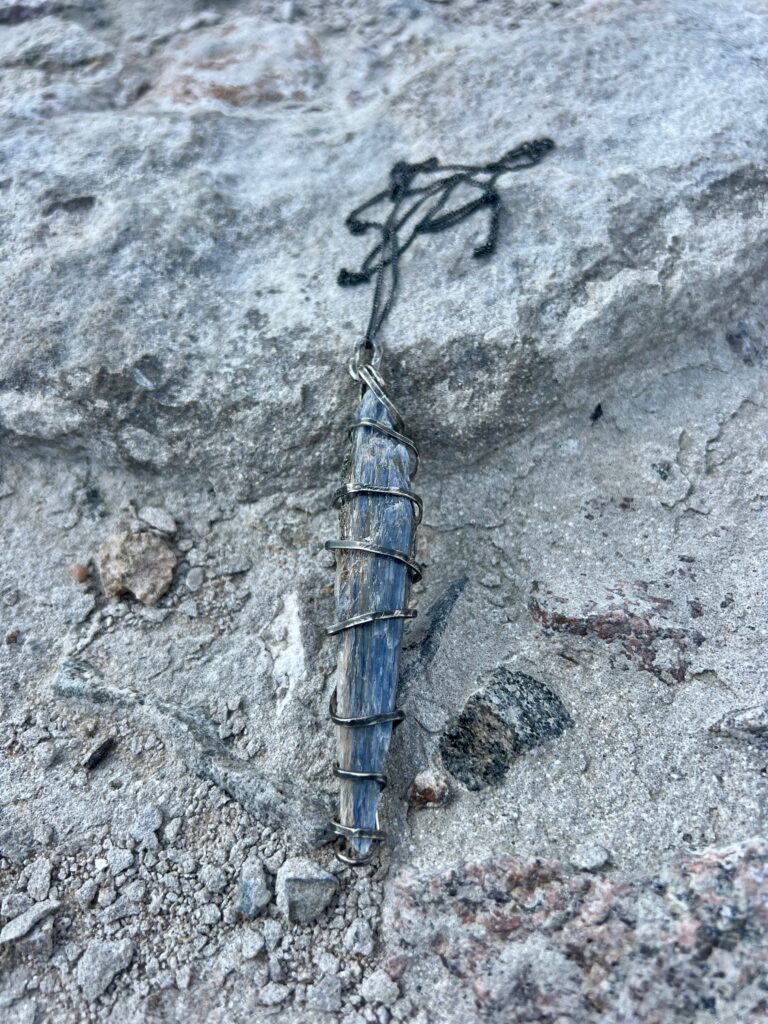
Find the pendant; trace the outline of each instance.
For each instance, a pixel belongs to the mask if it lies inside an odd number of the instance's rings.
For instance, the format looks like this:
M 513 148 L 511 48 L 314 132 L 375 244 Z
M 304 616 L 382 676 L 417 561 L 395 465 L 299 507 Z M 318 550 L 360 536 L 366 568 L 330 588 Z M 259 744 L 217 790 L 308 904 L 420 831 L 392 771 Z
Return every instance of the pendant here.
M 350 430 L 351 444 L 346 464 L 346 482 L 336 493 L 334 504 L 340 509 L 340 539 L 327 542 L 325 546 L 336 553 L 336 598 L 337 622 L 326 632 L 341 636 L 336 689 L 331 699 L 330 714 L 338 732 L 338 761 L 333 767 L 340 786 L 339 816 L 330 826 L 341 843 L 336 855 L 346 864 L 361 865 L 372 861 L 375 845 L 387 837 L 378 824 L 380 795 L 387 782 L 384 771 L 392 730 L 405 716 L 396 707 L 398 664 L 405 620 L 417 614 L 407 606 L 411 583 L 422 577 L 414 558 L 415 532 L 422 515 L 422 502 L 410 489 L 410 481 L 417 471 L 418 453 L 413 443 L 403 434 L 403 421 L 386 393 L 379 373 L 370 365 L 355 370 L 363 390 Z

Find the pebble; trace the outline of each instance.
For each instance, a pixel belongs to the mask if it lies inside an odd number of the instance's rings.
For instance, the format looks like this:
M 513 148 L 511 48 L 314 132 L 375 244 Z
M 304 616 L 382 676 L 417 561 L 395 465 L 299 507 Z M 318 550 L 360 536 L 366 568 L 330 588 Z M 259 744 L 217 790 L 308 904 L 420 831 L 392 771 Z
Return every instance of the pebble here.
M 366 1002 L 391 1006 L 399 997 L 399 987 L 382 968 L 365 977 L 360 990 Z
M 289 995 L 289 989 L 284 985 L 273 982 L 270 982 L 259 991 L 258 1000 L 262 1005 L 270 1006 L 283 1004 Z
M 579 870 L 593 872 L 610 865 L 612 857 L 609 851 L 599 843 L 585 843 L 576 849 L 570 858 L 570 865 Z
M 75 892 L 75 898 L 79 905 L 84 909 L 88 908 L 93 902 L 96 896 L 98 889 L 98 883 L 94 880 L 86 880 Z
M 200 917 L 203 924 L 210 925 L 214 925 L 220 922 L 221 918 L 221 909 L 215 904 L 209 903 L 202 906 Z
M 204 582 L 205 576 L 204 568 L 194 567 L 188 571 L 186 578 L 186 585 L 188 590 L 195 592 L 201 588 Z
M 97 557 L 98 570 L 105 593 L 109 599 L 130 592 L 144 605 L 154 605 L 170 587 L 176 562 L 175 554 L 163 539 L 155 534 L 147 532 L 136 534 L 125 532 L 111 535 L 99 549 Z
M 104 992 L 117 974 L 129 966 L 135 953 L 133 943 L 128 939 L 111 941 L 94 939 L 89 942 L 84 954 L 78 963 L 76 971 L 77 981 L 87 1001 L 92 1002 Z
M 338 879 L 307 858 L 290 858 L 284 862 L 277 874 L 276 889 L 277 905 L 287 920 L 293 923 L 306 924 L 316 919 L 328 906 L 335 895 L 338 885 Z
M 69 572 L 72 578 L 76 583 L 81 584 L 85 583 L 88 579 L 89 573 L 87 566 L 80 563 L 72 563 L 69 568 Z
M 133 866 L 134 854 L 129 850 L 116 847 L 108 851 L 106 857 L 111 872 L 116 875 Z
M 264 921 L 262 928 L 264 938 L 267 949 L 271 951 L 275 949 L 280 944 L 283 934 L 282 927 L 279 921 L 270 919 Z
M 33 901 L 29 895 L 25 893 L 15 893 L 4 896 L 0 905 L 0 913 L 5 919 L 17 917 L 28 911 L 33 905 Z
M 98 740 L 87 749 L 82 761 L 82 766 L 87 770 L 92 770 L 100 764 L 108 755 L 116 745 L 116 739 L 112 736 L 106 736 Z
M 53 900 L 47 900 L 36 904 L 28 910 L 7 923 L 0 932 L 0 945 L 17 941 L 23 937 L 37 924 L 50 914 L 57 910 L 61 905 L 59 901 Z
M 236 910 L 243 918 L 252 919 L 262 913 L 269 903 L 271 897 L 262 861 L 257 857 L 251 854 L 243 863 L 240 874 L 239 895 Z
M 168 512 L 161 508 L 153 506 L 147 506 L 139 509 L 138 514 L 140 519 L 154 529 L 166 534 L 171 535 L 175 534 L 177 527 L 175 520 Z
M 361 956 L 368 956 L 373 952 L 374 946 L 374 938 L 369 924 L 365 921 L 361 920 L 357 920 L 352 923 L 345 933 L 343 939 L 344 948 L 351 954 Z
M 341 979 L 337 977 L 325 977 L 314 985 L 308 987 L 306 997 L 306 1004 L 307 1008 L 318 1012 L 337 1013 L 341 1010 L 342 1005 L 341 990 Z
M 47 899 L 50 890 L 52 866 L 50 861 L 46 858 L 38 858 L 33 862 L 27 886 L 27 892 L 32 899 L 36 901 L 42 901 Z
M 248 931 L 243 934 L 241 940 L 241 954 L 244 960 L 251 960 L 256 958 L 265 948 L 265 941 L 262 933 L 255 931 Z
M 176 970 L 175 975 L 175 979 L 176 985 L 179 990 L 183 991 L 188 989 L 191 981 L 191 970 L 189 966 L 183 966 Z
M 227 887 L 228 881 L 227 875 L 220 867 L 213 865 L 206 865 L 201 869 L 200 876 L 207 891 L 213 893 L 218 893 L 222 891 Z
M 416 775 L 411 785 L 408 797 L 410 806 L 415 809 L 444 806 L 448 802 L 450 795 L 450 786 L 446 777 L 433 770 L 429 769 Z
M 159 841 L 156 834 L 163 822 L 162 812 L 156 805 L 146 805 L 138 814 L 131 827 L 130 833 L 132 837 L 143 849 L 154 850 L 159 848 Z

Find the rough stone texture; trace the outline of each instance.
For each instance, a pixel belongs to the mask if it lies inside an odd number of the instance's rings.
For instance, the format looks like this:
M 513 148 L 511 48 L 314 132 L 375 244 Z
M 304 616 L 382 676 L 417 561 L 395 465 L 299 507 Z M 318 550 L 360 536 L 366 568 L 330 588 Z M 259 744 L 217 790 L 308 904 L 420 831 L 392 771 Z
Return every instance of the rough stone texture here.
M 568 874 L 552 862 L 539 860 L 523 863 L 508 857 L 466 865 L 440 874 L 404 874 L 395 882 L 388 923 L 391 932 L 390 971 L 399 977 L 413 1003 L 429 1011 L 432 1019 L 475 1018 L 494 1021 L 626 1020 L 659 1023 L 680 1018 L 759 1022 L 768 1008 L 766 993 L 768 902 L 767 842 L 750 840 L 725 850 L 695 853 L 655 876 L 628 881 Z
M 766 738 L 766 318 L 768 15 L 758 0 L 621 0 L 281 3 L 234 0 L 198 10 L 180 0 L 12 0 L 0 3 L 0 272 L 3 300 L 0 376 L 1 647 L 0 930 L 54 902 L 61 905 L 3 948 L 0 1008 L 4 1022 L 309 1020 L 324 1012 L 346 1024 L 391 1019 L 619 1024 L 756 1024 L 766 1019 L 765 876 Z M 383 186 L 396 159 L 490 160 L 524 139 L 547 135 L 558 145 L 539 168 L 503 179 L 499 249 L 488 264 L 470 258 L 484 223 L 421 239 L 402 260 L 402 296 L 385 333 L 384 374 L 423 456 L 418 479 L 426 510 L 417 550 L 428 571 L 412 596 L 420 616 L 404 635 L 400 700 L 409 715 L 391 745 L 382 815 L 392 841 L 380 865 L 340 879 L 332 904 L 314 924 L 287 923 L 273 899 L 253 922 L 237 914 L 239 872 L 255 856 L 272 876 L 296 856 L 335 871 L 323 824 L 337 801 L 327 703 L 334 681 L 332 566 L 321 544 L 336 531 L 331 508 L 357 392 L 345 367 L 367 316 L 370 290 L 336 288 L 337 269 L 354 266 L 367 246 L 342 228 L 348 209 Z M 534 746 L 509 748 L 493 783 L 471 790 L 442 763 L 442 740 L 501 665 L 553 693 L 574 724 Z M 169 586 L 153 606 L 102 588 L 95 570 L 99 548 L 115 534 L 150 538 L 171 552 Z M 77 979 L 89 943 L 132 943 L 133 960 L 90 1006 Z M 451 798 L 421 811 L 407 799 L 414 779 L 425 774 L 448 780 Z M 36 861 L 51 862 L 49 899 L 29 907 L 27 890 Z M 352 954 L 344 943 L 362 921 L 374 939 Z M 83 765 L 106 735 L 115 741 L 94 770 Z M 112 850 L 131 850 L 134 863 L 113 873 Z M 131 835 L 143 808 L 159 823 Z M 210 867 L 231 881 L 212 892 Z
M 548 740 L 560 736 L 565 729 L 573 725 L 572 719 L 555 693 L 528 675 L 500 667 L 483 687 L 471 696 L 458 716 L 448 724 L 440 739 L 440 751 L 443 764 L 451 774 L 473 791 L 499 781 L 506 775 L 514 758 Z
M 176 557 L 173 551 L 157 536 L 147 533 L 118 533 L 103 543 L 98 552 L 98 570 L 106 597 L 117 597 L 127 593 L 133 594 L 143 604 L 154 605 L 167 591 L 172 583 Z
M 7 922 L 0 932 L 0 945 L 14 942 L 26 935 L 33 927 L 60 907 L 60 903 L 55 900 L 46 900 L 35 905 Z
M 127 968 L 133 958 L 134 948 L 130 940 L 125 939 L 118 941 L 109 941 L 91 940 L 77 966 L 77 980 L 87 1001 L 92 1002 L 106 990 L 118 973 Z
M 239 889 L 237 909 L 244 919 L 251 919 L 259 915 L 269 904 L 271 896 L 263 864 L 257 856 L 250 856 L 243 864 L 240 872 Z
M 276 903 L 289 922 L 306 924 L 315 920 L 327 907 L 335 895 L 338 885 L 336 877 L 307 858 L 289 858 L 278 870 L 276 884 Z

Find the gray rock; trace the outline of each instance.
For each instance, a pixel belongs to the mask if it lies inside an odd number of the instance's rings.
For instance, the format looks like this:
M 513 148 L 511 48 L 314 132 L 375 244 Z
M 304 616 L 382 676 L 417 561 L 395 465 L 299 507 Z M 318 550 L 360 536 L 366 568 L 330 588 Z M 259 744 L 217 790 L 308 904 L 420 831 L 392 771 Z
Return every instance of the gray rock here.
M 203 924 L 210 926 L 217 924 L 221 921 L 222 916 L 220 908 L 216 904 L 211 903 L 203 905 L 200 910 L 200 919 Z
M 360 956 L 367 957 L 373 952 L 374 946 L 374 939 L 371 928 L 367 921 L 361 920 L 356 920 L 350 926 L 345 933 L 343 939 L 343 944 L 348 953 L 354 956 Z
M 13 893 L 4 896 L 0 905 L 0 915 L 7 919 L 17 917 L 29 910 L 33 904 L 32 898 L 26 893 Z
M 35 905 L 7 923 L 0 932 L 0 945 L 16 942 L 28 933 L 36 925 L 45 918 L 60 908 L 61 902 L 54 900 L 46 900 Z
M 271 952 L 279 946 L 283 936 L 283 928 L 281 922 L 275 919 L 267 919 L 262 924 L 261 929 L 267 949 Z
M 611 854 L 606 848 L 598 843 L 589 843 L 580 846 L 571 854 L 570 864 L 578 870 L 594 872 L 611 864 Z
M 271 896 L 263 864 L 259 858 L 251 854 L 244 862 L 241 869 L 236 909 L 241 916 L 247 919 L 252 919 L 262 913 L 271 900 Z
M 157 806 L 148 805 L 142 808 L 131 826 L 130 833 L 133 839 L 143 848 L 150 850 L 159 849 L 159 842 L 157 834 L 163 823 L 162 811 Z
M 308 987 L 306 997 L 306 1008 L 317 1012 L 332 1013 L 338 1013 L 342 1008 L 341 987 L 341 979 L 337 977 L 324 977 L 315 984 Z
M 77 964 L 76 978 L 86 1000 L 92 1002 L 105 992 L 115 977 L 129 966 L 134 956 L 134 947 L 132 942 L 127 939 L 113 941 L 94 939 L 89 942 L 83 955 Z
M 51 884 L 51 880 L 52 864 L 48 858 L 41 857 L 36 859 L 32 865 L 27 887 L 27 892 L 32 899 L 36 901 L 43 901 L 47 899 Z
M 241 938 L 241 951 L 243 959 L 248 960 L 254 959 L 265 950 L 265 941 L 262 933 L 255 931 L 246 931 Z
M 153 506 L 144 506 L 138 510 L 138 517 L 148 525 L 162 533 L 169 535 L 176 534 L 177 526 L 175 519 L 164 509 Z
M 30 932 L 15 943 L 15 948 L 23 957 L 46 962 L 53 954 L 53 920 L 49 917 L 36 925 Z
M 118 847 L 114 847 L 107 851 L 106 857 L 111 873 L 117 875 L 133 866 L 134 854 L 129 850 Z
M 398 999 L 400 994 L 398 985 L 382 968 L 366 975 L 362 983 L 360 991 L 366 1001 L 370 1003 L 391 1006 Z
M 84 882 L 75 892 L 75 898 L 82 909 L 86 909 L 92 905 L 98 891 L 98 884 L 95 880 L 89 879 Z
M 11 67 L 33 67 L 47 69 L 71 68 L 101 60 L 108 56 L 110 51 L 99 39 L 88 33 L 77 24 L 60 20 L 54 17 L 45 17 L 34 22 L 5 28 L 0 39 L 0 66 Z
M 106 993 L 102 1016 L 124 1022 L 145 1014 L 216 1021 L 271 1014 L 290 1024 L 328 1012 L 307 1009 L 307 991 L 329 975 L 342 977 L 342 1020 L 509 1024 L 517 1018 L 599 1024 L 612 1017 L 677 1024 L 763 1020 L 764 852 L 740 842 L 765 831 L 759 791 L 764 745 L 768 376 L 766 217 L 768 14 L 755 0 L 433 3 L 417 0 L 328 2 L 281 5 L 217 4 L 218 25 L 181 26 L 195 11 L 181 0 L 0 0 L 0 205 L 3 297 L 0 391 L 3 652 L 2 869 L 4 893 L 24 892 L 32 861 L 43 853 L 56 865 L 52 883 L 71 911 L 37 922 L 5 957 L 0 1016 L 75 1024 L 86 1015 L 75 964 L 89 938 L 132 939 L 135 962 Z M 376 234 L 348 234 L 346 212 L 381 188 L 395 159 L 492 160 L 523 139 L 550 135 L 557 146 L 538 167 L 500 178 L 499 237 L 491 260 L 472 259 L 490 210 L 456 230 L 419 236 L 401 260 L 401 295 L 383 332 L 383 375 L 423 455 L 416 483 L 426 502 L 416 555 L 429 569 L 411 597 L 420 617 L 406 626 L 397 699 L 408 715 L 392 744 L 382 818 L 389 837 L 380 861 L 351 878 L 320 844 L 338 795 L 327 706 L 334 682 L 333 588 L 321 547 L 334 530 L 329 500 L 341 475 L 348 420 L 360 392 L 345 369 L 369 312 L 372 288 L 338 289 L 338 268 L 356 269 Z M 501 663 L 548 688 L 575 724 L 526 748 L 520 727 L 488 702 L 457 761 L 482 787 L 470 790 L 441 764 L 440 741 Z M 250 922 L 234 914 L 242 859 L 257 853 L 272 874 L 298 852 L 333 868 L 340 895 L 314 926 L 286 923 L 276 906 Z M 130 529 L 153 536 L 186 561 L 157 605 L 107 598 L 96 587 L 95 554 L 105 538 Z M 140 802 L 160 803 L 184 829 L 154 850 L 137 846 L 134 863 L 150 897 L 123 899 L 127 872 L 112 877 L 105 851 L 123 845 Z M 428 765 L 451 782 L 452 797 L 433 812 L 408 808 L 407 786 Z M 403 993 L 393 1005 L 364 1001 L 367 976 L 383 968 Z M 595 842 L 611 852 L 611 871 L 575 871 L 573 851 Z M 91 772 L 77 768 L 94 737 L 114 733 L 120 748 Z M 368 922 L 378 944 L 364 961 L 342 943 L 356 919 Z M 269 954 L 289 996 L 273 1007 L 248 1007 L 269 980 Z M 199 877 L 205 865 L 225 865 L 233 886 L 210 897 Z M 133 511 L 167 509 L 185 530 L 169 535 Z M 264 928 L 265 949 L 243 962 L 239 933 Z M 190 568 L 204 568 L 207 583 L 192 594 L 183 582 Z M 205 926 L 199 909 L 213 899 L 225 920 Z M 71 562 L 95 569 L 79 586 L 66 575 Z M 102 886 L 93 903 L 76 895 L 87 877 Z M 35 839 L 36 822 L 53 826 L 50 844 Z
M 223 891 L 228 885 L 228 879 L 226 874 L 220 867 L 213 865 L 207 865 L 202 868 L 200 875 L 204 885 L 207 890 L 212 893 L 218 893 Z
M 288 921 L 305 924 L 315 920 L 328 906 L 336 893 L 338 882 L 335 876 L 324 870 L 308 858 L 288 858 L 278 871 L 276 882 L 277 905 Z
M 185 582 L 188 589 L 193 592 L 198 591 L 203 585 L 205 578 L 205 573 L 203 569 L 199 567 L 192 567 L 187 574 Z
M 150 533 L 118 533 L 107 539 L 99 549 L 97 559 L 98 570 L 105 593 L 109 598 L 131 593 L 144 605 L 154 605 L 170 587 L 176 562 L 175 555 L 162 538 Z
M 285 985 L 269 982 L 258 992 L 258 1002 L 263 1005 L 268 1006 L 276 1006 L 285 1002 L 288 998 L 290 994 L 290 990 Z

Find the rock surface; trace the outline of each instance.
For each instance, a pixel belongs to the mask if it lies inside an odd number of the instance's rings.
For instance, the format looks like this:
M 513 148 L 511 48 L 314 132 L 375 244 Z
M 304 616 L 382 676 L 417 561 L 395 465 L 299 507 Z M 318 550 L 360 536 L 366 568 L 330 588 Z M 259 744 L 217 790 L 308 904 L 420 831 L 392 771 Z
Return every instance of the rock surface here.
M 0 709 L 4 726 L 0 775 L 1 1015 L 5 1021 L 282 1021 L 529 1022 L 564 1024 L 762 1024 L 766 1016 L 766 791 L 765 613 L 768 600 L 766 406 L 768 14 L 758 0 L 621 0 L 281 3 L 234 0 L 195 10 L 181 0 L 10 0 L 0 3 L 0 274 L 4 298 L 0 355 L 0 497 L 5 547 L 0 580 Z M 331 506 L 358 392 L 345 369 L 368 313 L 371 290 L 337 288 L 338 268 L 357 266 L 368 244 L 343 229 L 348 210 L 383 186 L 396 159 L 486 160 L 540 135 L 557 143 L 540 167 L 503 179 L 498 251 L 490 262 L 470 258 L 486 222 L 419 239 L 402 259 L 402 293 L 385 333 L 384 377 L 421 450 L 419 556 L 427 571 L 411 597 L 420 617 L 405 632 L 399 701 L 409 716 L 392 742 L 382 820 L 392 839 L 379 864 L 352 876 L 333 862 L 324 825 L 337 802 L 328 698 L 334 683 L 332 567 L 321 545 L 336 532 Z M 298 857 L 329 873 L 330 903 L 313 922 L 290 921 L 276 901 Z M 238 909 L 244 864 L 263 864 L 262 910 L 251 920 Z M 118 550 L 97 576 L 100 548 L 118 536 Z

